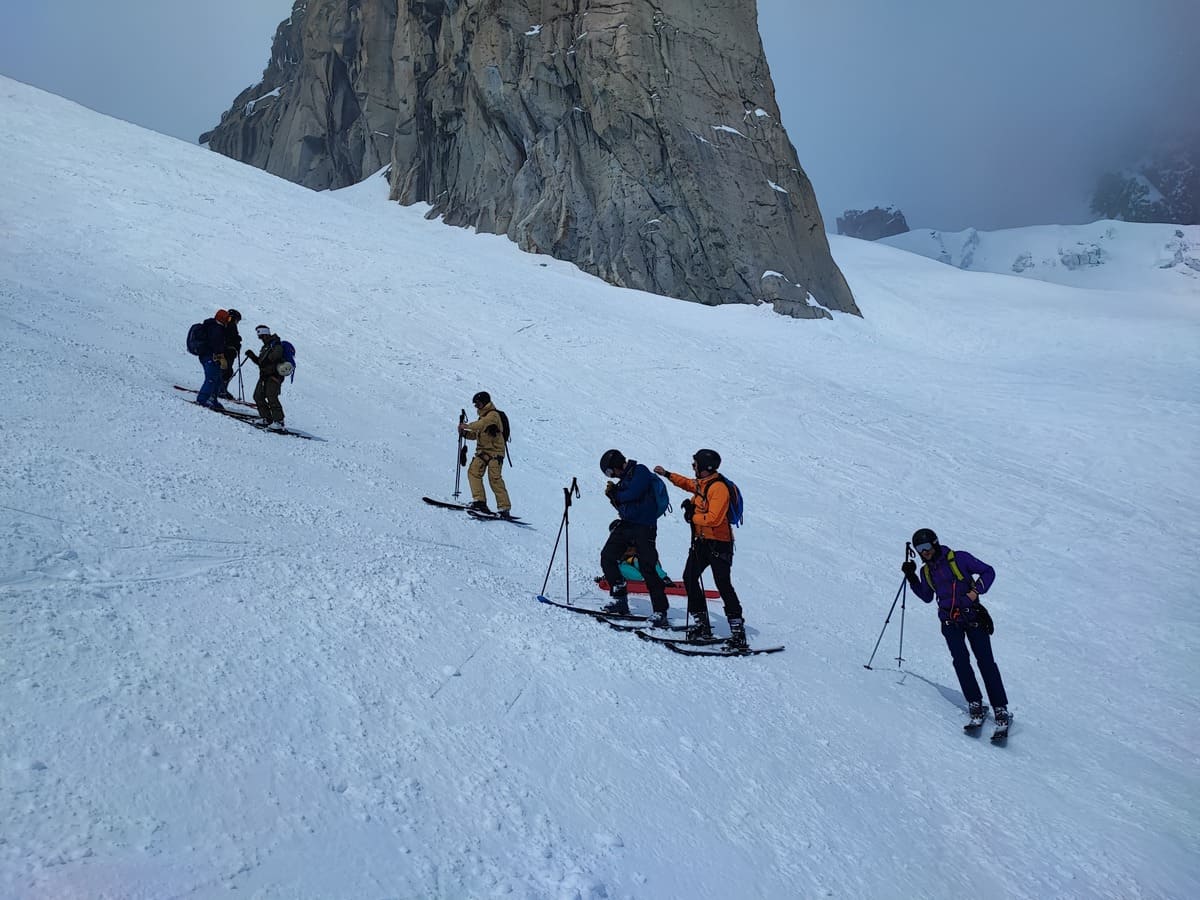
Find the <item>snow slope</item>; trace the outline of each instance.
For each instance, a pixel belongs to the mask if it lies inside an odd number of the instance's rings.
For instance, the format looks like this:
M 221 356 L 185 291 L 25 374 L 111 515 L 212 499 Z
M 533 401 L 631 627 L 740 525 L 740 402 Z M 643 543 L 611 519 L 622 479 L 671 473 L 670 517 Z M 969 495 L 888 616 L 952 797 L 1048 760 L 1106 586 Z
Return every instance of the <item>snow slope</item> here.
M 1200 292 L 1200 226 L 1131 223 L 1103 220 L 1084 225 L 1062 226 L 1036 226 L 987 232 L 974 229 L 951 233 L 920 228 L 879 241 L 966 270 L 1012 275 L 1082 288 L 1138 292 L 1146 290 L 1195 296 Z
M 0 429 L 0 897 L 432 898 L 1197 897 L 1197 624 L 1192 557 L 1200 544 L 1196 460 L 1200 321 L 1195 292 L 1081 290 L 953 269 L 888 247 L 837 238 L 833 245 L 866 317 L 800 323 L 756 307 L 709 308 L 612 288 L 568 266 L 383 202 L 378 181 L 341 194 L 315 194 L 205 151 L 99 115 L 0 78 L 0 346 L 6 390 Z M 563 487 L 580 479 L 570 530 L 572 598 L 586 603 L 609 518 L 596 460 L 607 447 L 681 471 L 699 445 L 718 448 L 748 501 L 734 571 L 753 644 L 786 643 L 786 653 L 746 659 L 688 660 L 574 614 L 535 603 L 563 515 Z M 871 671 L 863 668 L 890 612 L 907 535 L 925 524 L 998 567 L 988 602 L 1016 723 L 1007 748 L 962 736 L 963 704 L 931 607 L 896 608 Z M 182 348 L 188 324 L 231 304 L 297 344 L 298 372 L 283 397 L 289 423 L 329 438 L 325 444 L 269 435 L 187 404 L 172 383 L 200 384 L 200 367 Z M 511 415 L 515 434 L 508 488 L 531 529 L 471 521 L 418 500 L 451 493 L 456 415 L 482 387 Z M 689 538 L 678 513 L 659 527 L 665 567 L 678 578 Z M 566 574 L 560 545 L 548 591 L 561 599 Z

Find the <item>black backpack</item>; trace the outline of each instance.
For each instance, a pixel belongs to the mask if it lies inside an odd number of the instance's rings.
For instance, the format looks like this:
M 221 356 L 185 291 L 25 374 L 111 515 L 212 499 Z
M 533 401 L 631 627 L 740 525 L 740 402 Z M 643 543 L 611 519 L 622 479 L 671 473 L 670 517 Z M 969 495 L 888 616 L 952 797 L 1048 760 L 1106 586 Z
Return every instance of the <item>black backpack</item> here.
M 205 322 L 200 322 L 192 325 L 188 331 L 186 341 L 186 349 L 190 354 L 198 356 L 210 354 L 211 350 L 208 345 L 208 330 Z

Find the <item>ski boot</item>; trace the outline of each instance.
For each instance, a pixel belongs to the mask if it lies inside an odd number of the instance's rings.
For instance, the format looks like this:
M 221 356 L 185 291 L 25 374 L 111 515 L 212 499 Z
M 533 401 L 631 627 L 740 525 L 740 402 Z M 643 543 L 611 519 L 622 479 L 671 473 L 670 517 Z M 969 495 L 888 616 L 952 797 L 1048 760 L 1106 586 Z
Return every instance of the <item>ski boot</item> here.
M 712 638 L 713 634 L 707 611 L 697 613 L 692 613 L 691 616 L 692 621 L 686 630 L 685 637 L 685 642 L 704 641 Z
M 669 625 L 667 611 L 656 611 L 651 613 L 646 624 L 648 628 L 667 628 Z
M 994 718 L 996 725 L 990 740 L 995 743 L 1003 743 L 1006 741 L 1012 718 L 1006 707 L 995 707 L 994 714 Z
M 968 713 L 970 718 L 968 723 L 964 727 L 964 731 L 970 732 L 974 732 L 982 726 L 986 718 L 987 708 L 983 705 L 981 701 L 971 701 L 969 705 Z
M 611 602 L 602 607 L 602 612 L 619 615 L 629 615 L 630 612 L 627 600 L 627 586 L 626 582 L 622 581 L 617 583 L 612 584 L 609 594 L 612 599 Z
M 745 631 L 744 620 L 739 618 L 732 618 L 728 620 L 731 634 L 729 638 L 725 641 L 725 648 L 729 650 L 738 651 L 749 649 Z

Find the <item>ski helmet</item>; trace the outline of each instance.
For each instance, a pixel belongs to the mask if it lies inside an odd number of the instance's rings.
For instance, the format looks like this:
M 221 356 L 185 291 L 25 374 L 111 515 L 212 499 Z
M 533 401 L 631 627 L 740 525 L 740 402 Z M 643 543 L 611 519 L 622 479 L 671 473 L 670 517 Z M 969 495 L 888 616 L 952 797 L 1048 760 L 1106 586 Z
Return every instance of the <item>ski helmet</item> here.
M 490 394 L 485 391 L 478 391 L 472 398 L 472 404 L 479 406 L 485 405 L 491 402 Z
M 626 459 L 622 453 L 616 449 L 610 449 L 603 454 L 600 460 L 600 467 L 606 476 L 611 477 L 617 477 L 624 469 L 626 465 Z
M 693 458 L 697 471 L 708 471 L 713 472 L 717 471 L 721 463 L 721 457 L 715 450 L 707 449 L 700 449 L 694 454 Z
M 242 314 L 238 310 L 234 308 L 230 308 L 227 312 L 229 317 L 232 322 L 237 323 L 242 320 Z
M 920 528 L 912 536 L 912 544 L 918 549 L 923 545 L 928 545 L 937 546 L 939 542 L 936 534 L 933 530 L 926 528 Z

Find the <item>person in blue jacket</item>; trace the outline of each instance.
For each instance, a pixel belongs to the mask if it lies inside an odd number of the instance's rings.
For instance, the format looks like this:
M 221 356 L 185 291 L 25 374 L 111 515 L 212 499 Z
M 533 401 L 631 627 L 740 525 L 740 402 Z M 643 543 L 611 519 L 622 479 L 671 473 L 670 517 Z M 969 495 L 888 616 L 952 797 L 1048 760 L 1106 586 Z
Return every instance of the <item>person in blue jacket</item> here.
M 985 686 L 997 725 L 1006 726 L 1010 723 L 1007 698 L 1001 674 L 993 656 L 988 626 L 990 618 L 978 603 L 979 596 L 988 591 L 995 579 L 994 568 L 963 550 L 955 551 L 940 545 L 937 535 L 931 529 L 921 528 L 912 535 L 912 543 L 923 562 L 919 576 L 916 563 L 910 559 L 904 562 L 902 570 L 912 591 L 927 604 L 936 598 L 943 635 L 951 654 L 955 671 L 972 719 L 981 722 L 985 714 L 981 691 L 970 661 L 969 644 Z
M 197 395 L 195 403 L 223 412 L 224 408 L 218 401 L 217 396 L 223 386 L 223 374 L 229 367 L 229 362 L 225 356 L 226 348 L 227 329 L 230 319 L 228 311 L 220 308 L 211 318 L 204 320 L 205 342 L 207 352 L 199 354 L 199 360 L 204 370 L 205 380 Z
M 602 572 L 609 584 L 612 601 L 604 607 L 605 611 L 622 615 L 629 614 L 626 580 L 620 569 L 620 561 L 625 557 L 627 548 L 634 547 L 651 601 L 653 613 L 649 621 L 650 627 L 663 627 L 667 624 L 669 605 L 662 578 L 658 574 L 659 555 L 656 547 L 658 512 L 653 480 L 657 477 L 644 465 L 626 458 L 619 450 L 610 449 L 601 456 L 600 468 L 610 480 L 605 493 L 618 512 L 619 523 L 612 529 L 600 555 Z

